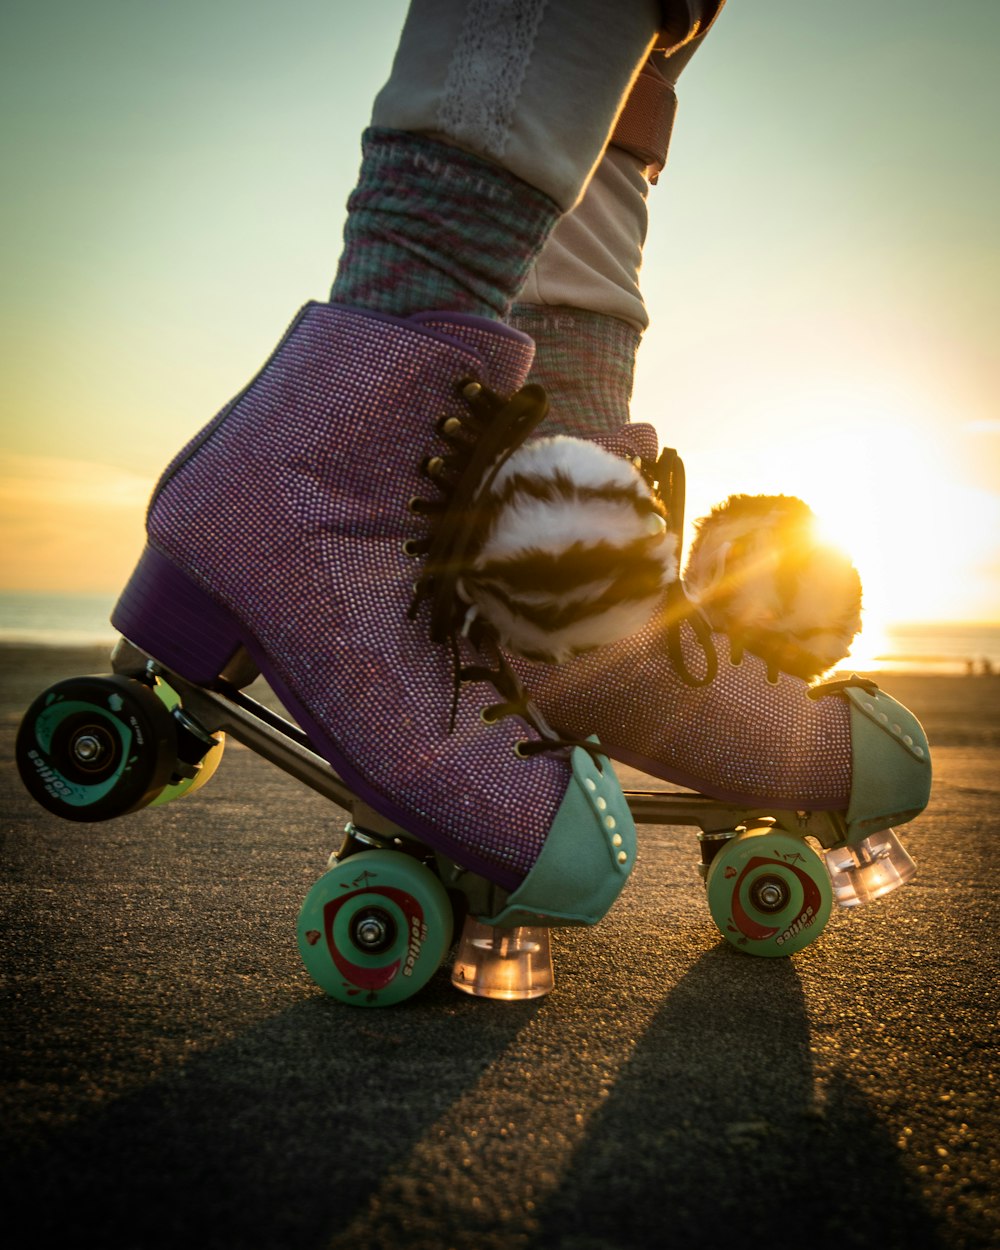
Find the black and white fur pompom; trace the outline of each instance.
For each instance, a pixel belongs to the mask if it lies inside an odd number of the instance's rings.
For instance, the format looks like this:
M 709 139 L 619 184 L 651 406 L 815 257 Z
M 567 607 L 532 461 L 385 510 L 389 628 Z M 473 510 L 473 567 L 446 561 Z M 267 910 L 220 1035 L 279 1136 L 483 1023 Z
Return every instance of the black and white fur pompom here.
M 677 579 L 677 540 L 667 528 L 661 505 L 632 464 L 585 440 L 556 435 L 525 444 L 510 457 L 476 505 L 482 537 L 457 586 L 461 597 L 495 628 L 505 649 L 533 660 L 555 663 L 637 632 L 651 617 L 666 586 Z
M 773 667 L 808 680 L 824 672 L 847 655 L 852 641 L 861 626 L 861 585 L 859 575 L 848 556 L 819 538 L 815 516 L 806 504 L 796 497 L 736 495 L 712 510 L 711 515 L 696 522 L 696 532 L 685 569 L 684 582 L 689 595 L 698 602 L 714 628 L 739 641 Z

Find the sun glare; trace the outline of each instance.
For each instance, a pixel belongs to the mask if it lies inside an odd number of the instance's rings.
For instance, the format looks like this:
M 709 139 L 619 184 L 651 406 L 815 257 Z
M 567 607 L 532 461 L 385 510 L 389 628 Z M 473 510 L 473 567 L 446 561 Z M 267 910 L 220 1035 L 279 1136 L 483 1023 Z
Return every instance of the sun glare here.
M 918 399 L 909 411 L 899 395 L 809 393 L 798 388 L 760 413 L 745 413 L 742 420 L 755 431 L 754 444 L 741 451 L 738 478 L 729 459 L 715 458 L 707 467 L 715 480 L 727 475 L 716 501 L 734 492 L 798 495 L 816 514 L 824 538 L 849 553 L 859 571 L 863 588 L 863 630 L 855 657 L 875 655 L 884 646 L 884 626 L 899 622 L 975 619 L 975 603 L 983 600 L 991 563 L 997 560 L 996 534 L 1000 531 L 1000 505 L 994 495 L 962 485 L 954 448 L 937 433 Z
M 892 622 L 954 618 L 969 600 L 969 587 L 982 584 L 982 571 L 995 556 L 996 502 L 992 496 L 958 485 L 947 451 L 919 427 L 882 418 L 859 426 L 846 422 L 836 463 L 825 477 L 811 480 L 804 496 L 816 514 L 825 535 L 849 553 L 859 570 L 864 590 L 864 645 L 869 651 L 879 629 Z

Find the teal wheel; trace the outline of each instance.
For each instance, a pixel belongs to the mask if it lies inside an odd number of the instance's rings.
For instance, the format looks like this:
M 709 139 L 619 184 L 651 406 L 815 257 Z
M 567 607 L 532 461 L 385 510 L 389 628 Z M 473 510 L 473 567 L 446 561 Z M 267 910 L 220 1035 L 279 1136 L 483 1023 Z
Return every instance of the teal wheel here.
M 298 942 L 303 961 L 313 980 L 331 997 L 354 1006 L 387 1006 L 403 1001 L 420 990 L 439 967 L 452 942 L 453 916 L 451 902 L 439 878 L 427 867 L 402 851 L 368 850 L 350 856 L 322 876 L 306 896 L 298 919 Z
M 178 754 L 183 757 L 189 749 L 191 758 L 196 760 L 194 776 L 172 779 L 149 805 L 157 807 L 194 793 L 201 788 L 210 780 L 217 770 L 222 758 L 225 744 L 225 734 L 221 732 L 210 735 L 183 713 L 179 696 L 169 684 L 160 677 L 154 688 L 157 695 L 174 716 L 178 739 Z
M 789 955 L 798 952 L 818 937 L 827 923 L 832 905 L 832 888 L 823 861 L 804 840 L 780 829 L 756 829 L 736 835 L 716 854 L 708 870 L 706 882 L 710 912 L 720 932 L 732 945 L 750 954 L 769 957 Z
M 16 743 L 16 764 L 27 789 L 42 806 L 64 818 L 77 821 L 101 821 L 141 808 L 157 797 L 171 777 L 176 761 L 176 735 L 172 714 L 149 687 L 128 678 L 115 676 L 73 678 L 55 684 L 36 698 L 22 720 Z

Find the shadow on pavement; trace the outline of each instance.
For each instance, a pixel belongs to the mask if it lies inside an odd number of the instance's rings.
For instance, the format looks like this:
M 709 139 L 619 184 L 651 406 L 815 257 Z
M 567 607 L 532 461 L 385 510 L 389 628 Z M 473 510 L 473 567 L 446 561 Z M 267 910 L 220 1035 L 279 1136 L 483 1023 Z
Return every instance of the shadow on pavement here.
M 87 1242 L 110 1248 L 224 1250 L 322 1247 L 466 1085 L 474 1083 L 537 1009 L 530 1003 L 488 1015 L 451 1010 L 455 994 L 441 976 L 414 1005 L 376 1012 L 346 1010 L 318 997 L 302 1003 L 220 1047 L 195 1056 L 159 1080 L 100 1109 L 86 1111 L 74 1125 L 49 1130 L 47 1145 L 7 1161 L 3 1183 L 6 1218 L 30 1230 L 33 1245 Z
M 792 961 L 745 960 L 722 944 L 704 955 L 667 997 L 602 1108 L 590 1121 L 585 1139 L 544 1208 L 534 1246 L 563 1250 L 599 1250 L 606 1247 L 821 1247 L 877 1247 L 881 1250 L 932 1250 L 943 1245 L 885 1127 L 846 1071 L 821 1089 L 814 1080 L 808 1020 L 801 984 Z

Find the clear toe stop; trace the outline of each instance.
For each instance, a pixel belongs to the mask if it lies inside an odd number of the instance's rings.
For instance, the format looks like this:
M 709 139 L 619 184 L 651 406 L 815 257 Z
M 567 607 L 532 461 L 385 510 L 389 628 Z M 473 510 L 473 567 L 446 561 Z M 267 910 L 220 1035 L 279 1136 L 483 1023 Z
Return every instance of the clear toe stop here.
M 470 916 L 466 919 L 452 971 L 452 983 L 459 989 L 474 996 L 511 1001 L 538 998 L 550 992 L 555 984 L 548 928 L 533 926 L 499 928 L 485 924 Z
M 836 901 L 843 907 L 854 907 L 883 896 L 907 883 L 917 873 L 916 865 L 892 829 L 886 829 L 870 836 L 854 847 L 846 845 L 834 848 L 825 853 L 826 864 L 831 880 Z

